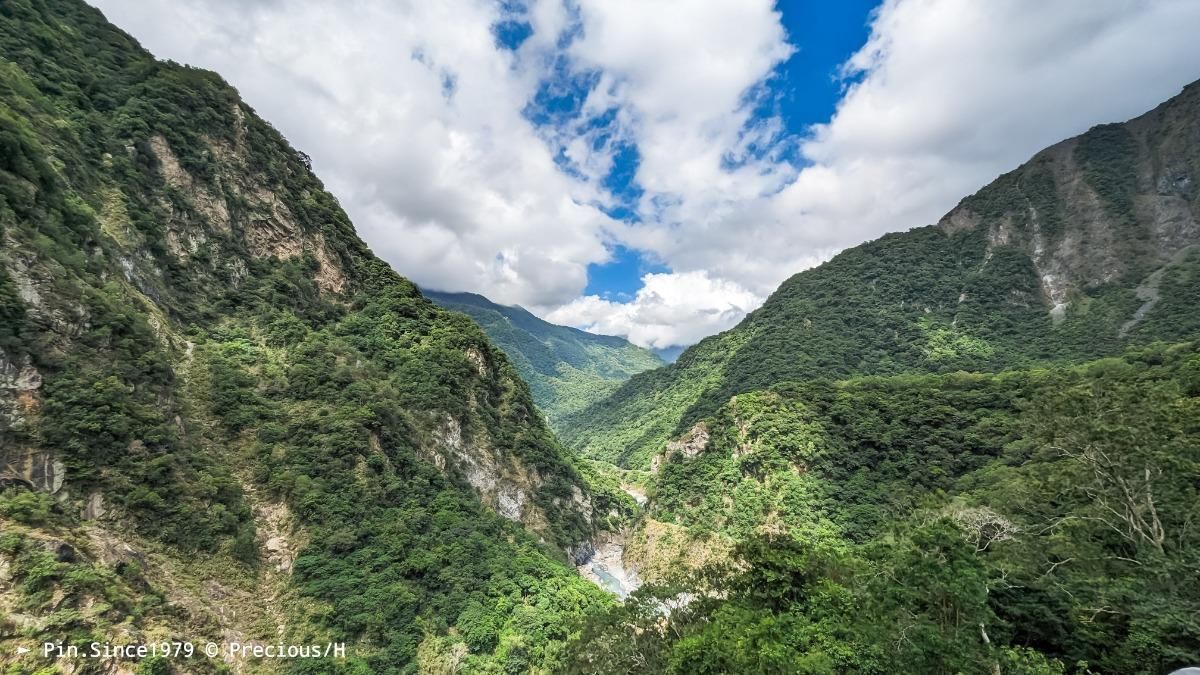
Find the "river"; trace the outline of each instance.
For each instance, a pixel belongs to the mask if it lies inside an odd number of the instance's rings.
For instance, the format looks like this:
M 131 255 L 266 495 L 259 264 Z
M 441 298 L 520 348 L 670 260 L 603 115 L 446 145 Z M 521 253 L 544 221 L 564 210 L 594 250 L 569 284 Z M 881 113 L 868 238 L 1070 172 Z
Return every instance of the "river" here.
M 578 568 L 583 576 L 602 588 L 616 595 L 623 600 L 643 584 L 636 571 L 627 567 L 624 562 L 625 534 L 615 534 L 598 545 L 592 557 Z M 640 508 L 645 506 L 647 499 L 645 494 L 638 487 L 625 485 L 621 488 L 632 496 Z
M 596 547 L 596 553 L 585 563 L 579 567 L 580 573 L 586 578 L 599 586 L 623 599 L 642 585 L 636 571 L 627 568 L 623 562 L 624 546 L 624 538 L 619 534 Z

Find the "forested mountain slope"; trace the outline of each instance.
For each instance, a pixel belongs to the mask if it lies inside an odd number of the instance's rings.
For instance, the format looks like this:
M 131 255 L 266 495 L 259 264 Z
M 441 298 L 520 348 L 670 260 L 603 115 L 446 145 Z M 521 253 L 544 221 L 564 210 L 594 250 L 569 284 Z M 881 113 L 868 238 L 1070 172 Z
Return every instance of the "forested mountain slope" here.
M 1200 85 L 1194 84 L 1152 111 L 1123 124 L 1103 125 L 1049 148 L 960 203 L 936 225 L 884 237 L 846 251 L 819 267 L 794 275 L 737 327 L 693 346 L 670 367 L 637 375 L 606 399 L 564 420 L 559 426 L 565 443 L 590 455 L 642 467 L 664 442 L 723 405 L 732 395 L 788 381 L 911 372 L 989 371 L 1048 362 L 1071 362 L 1120 353 L 1127 345 L 1200 336 L 1200 315 L 1194 311 L 1200 290 Z
M 236 669 L 410 673 L 415 667 L 548 668 L 558 662 L 571 618 L 611 600 L 576 575 L 565 554 L 632 502 L 594 486 L 541 421 L 527 388 L 506 358 L 466 316 L 441 310 L 370 252 L 307 161 L 214 73 L 158 61 L 80 0 L 5 0 L 0 6 L 0 657 L 10 673 L 32 672 L 46 663 L 15 657 L 15 646 L 54 640 L 348 641 L 348 659 L 336 662 L 236 661 Z M 185 669 L 215 672 L 220 664 L 198 659 Z
M 468 314 L 483 328 L 492 342 L 505 352 L 522 378 L 529 384 L 535 402 L 544 412 L 552 427 L 565 416 L 578 411 L 608 395 L 632 375 L 664 365 L 661 359 L 649 351 L 638 347 L 619 337 L 595 335 L 578 329 L 547 323 L 522 308 L 496 304 L 477 294 L 451 293 L 423 290 L 424 295 L 443 307 Z
M 994 374 L 949 373 L 806 381 L 738 395 L 656 456 L 645 520 L 626 539 L 625 562 L 652 583 L 631 599 L 597 619 L 570 649 L 575 672 L 762 673 L 1001 673 L 1005 675 L 1159 675 L 1200 663 L 1200 363 L 1196 343 L 1156 344 L 1081 366 L 1020 370 Z M 675 609 L 665 618 L 658 609 L 664 602 Z

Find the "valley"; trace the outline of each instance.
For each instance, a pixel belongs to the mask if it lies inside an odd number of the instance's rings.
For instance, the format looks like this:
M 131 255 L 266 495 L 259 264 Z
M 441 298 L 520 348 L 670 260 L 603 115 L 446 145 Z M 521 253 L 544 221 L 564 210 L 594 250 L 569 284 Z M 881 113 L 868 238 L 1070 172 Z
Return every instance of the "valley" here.
M 479 295 L 423 290 L 373 252 L 302 153 L 215 73 L 158 59 L 80 0 L 8 0 L 0 9 L 0 667 L 9 675 L 60 673 L 577 673 L 979 673 L 1013 675 L 1157 675 L 1200 662 L 1200 102 L 1198 83 L 1144 114 L 1055 144 L 962 201 L 936 223 L 876 238 L 793 275 L 741 322 L 686 349 L 672 364 L 626 340 L 556 325 Z M 344 656 L 319 660 L 147 658 L 113 667 L 80 657 L 44 658 L 24 652 L 47 642 L 132 644 L 184 640 L 225 644 L 346 644 Z
M 1166 544 L 1167 529 L 1187 538 L 1198 467 L 1194 444 L 1197 427 L 1194 300 L 1200 297 L 1196 194 L 1163 190 L 1151 167 L 1190 177 L 1196 169 L 1197 86 L 1124 126 L 1108 125 L 1052 147 L 969 198 L 934 226 L 883 237 L 795 276 L 741 324 L 686 351 L 674 365 L 635 375 L 607 398 L 560 423 L 561 436 L 585 456 L 643 474 L 639 518 L 627 526 L 618 546 L 606 541 L 583 573 L 626 602 L 590 624 L 573 657 L 580 672 L 631 672 L 650 662 L 654 671 L 716 668 L 718 672 L 784 672 L 802 661 L 811 672 L 879 672 L 901 662 L 901 672 L 942 672 L 934 641 L 879 649 L 883 637 L 921 630 L 953 652 L 961 672 L 1073 673 L 1063 664 L 1088 662 L 1088 672 L 1167 672 L 1170 661 L 1148 666 L 1174 638 L 1156 632 L 1150 652 L 1128 643 L 1097 656 L 1089 640 L 1137 639 L 1120 621 L 1148 627 L 1158 607 L 1189 607 L 1196 597 L 1142 575 L 1149 564 L 1168 577 L 1193 575 L 1185 553 Z M 934 600 L 894 595 L 929 555 L 954 568 L 946 582 L 967 595 L 937 600 L 974 614 L 977 630 L 897 608 Z M 639 631 L 654 631 L 657 609 L 681 593 L 707 598 L 671 615 L 672 646 L 639 645 Z M 1174 526 L 1160 522 L 1158 489 L 1180 500 Z M 735 646 L 742 640 L 768 640 L 779 653 L 751 655 Z M 1181 650 L 1192 649 L 1196 627 L 1186 620 L 1175 624 Z M 1027 603 L 1054 602 L 1059 618 L 1034 618 Z M 857 610 L 892 617 L 889 627 L 861 619 Z M 943 538 L 942 526 L 966 538 L 964 550 Z M 630 599 L 626 579 L 635 576 L 645 588 Z M 1096 608 L 1126 618 L 1103 626 Z M 766 621 L 781 622 L 780 633 L 758 634 Z
M 548 423 L 553 430 L 567 417 L 601 400 L 633 375 L 666 365 L 659 357 L 618 337 L 595 335 L 573 328 L 551 324 L 540 319 L 522 308 L 499 305 L 479 295 L 466 293 L 447 293 L 424 290 L 423 294 L 442 307 L 467 314 L 487 333 L 491 341 L 505 351 L 519 374 L 529 384 L 534 400 L 546 416 Z

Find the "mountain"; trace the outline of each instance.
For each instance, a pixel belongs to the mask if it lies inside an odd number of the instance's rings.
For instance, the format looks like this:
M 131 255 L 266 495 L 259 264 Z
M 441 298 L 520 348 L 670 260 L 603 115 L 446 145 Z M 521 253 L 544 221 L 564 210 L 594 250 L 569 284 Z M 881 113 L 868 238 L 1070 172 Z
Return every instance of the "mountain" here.
M 451 293 L 423 290 L 424 295 L 442 307 L 467 314 L 485 331 L 492 342 L 504 351 L 520 375 L 529 385 L 535 402 L 544 412 L 552 427 L 560 420 L 604 398 L 632 375 L 664 365 L 663 361 L 652 353 L 618 337 L 597 335 L 576 329 L 552 324 L 540 319 L 521 307 L 499 305 L 480 295 L 468 293 Z
M 439 672 L 444 668 L 518 672 L 555 668 L 574 618 L 612 603 L 609 596 L 580 578 L 567 558 L 633 506 L 627 496 L 594 477 L 550 434 L 512 363 L 468 317 L 440 309 L 369 251 L 336 201 L 312 172 L 310 163 L 214 73 L 157 60 L 79 0 L 6 0 L 0 7 L 0 502 L 0 660 L 9 672 L 108 668 L 80 658 L 52 661 L 15 652 L 47 641 L 145 643 L 166 639 L 274 644 L 347 643 L 346 659 L 316 665 L 229 657 L 228 666 L 240 671 Z M 181 667 L 157 658 L 138 663 L 138 672 L 225 668 L 208 662 Z
M 666 363 L 674 363 L 687 348 L 684 346 L 672 346 L 668 347 L 651 349 L 651 351 Z
M 1194 84 L 1158 108 L 1125 124 L 1102 126 L 1047 149 L 962 202 L 936 225 L 882 237 L 792 277 L 738 327 L 695 345 L 668 367 L 635 376 L 608 399 L 565 420 L 563 437 L 587 453 L 647 471 L 626 472 L 646 496 L 637 522 L 621 533 L 623 574 L 648 582 L 624 603 L 592 616 L 568 649 L 572 672 L 1013 673 L 1047 675 L 1098 673 L 1153 675 L 1200 664 L 1200 585 L 1179 580 L 1200 578 L 1200 347 L 1200 201 L 1200 85 Z
M 671 366 L 635 376 L 606 399 L 561 421 L 557 426 L 565 443 L 590 455 L 634 467 L 645 467 L 661 446 L 719 408 L 735 394 L 789 381 L 919 372 L 986 371 L 1083 360 L 1121 353 L 1124 347 L 1159 340 L 1185 340 L 1200 334 L 1200 317 L 1193 308 L 1200 293 L 1200 187 L 1200 85 L 1193 84 L 1154 110 L 1126 123 L 1103 125 L 1047 149 L 966 199 L 934 225 L 892 235 L 847 250 L 821 266 L 796 274 L 736 327 L 691 347 Z
M 1194 342 L 1174 345 L 1159 343 L 1088 364 L 985 373 L 911 374 L 797 382 L 737 395 L 660 450 L 644 487 L 649 498 L 643 519 L 625 535 L 624 567 L 651 583 L 625 603 L 592 618 L 568 650 L 575 672 L 888 673 L 1161 674 L 1200 662 L 1200 588 L 1190 581 L 1200 576 L 1200 532 L 1194 525 L 1200 517 L 1200 347 Z
M 636 374 L 608 397 L 557 422 L 575 447 L 643 470 L 614 471 L 563 446 L 546 425 L 519 370 L 571 358 L 616 378 L 619 364 L 579 335 L 467 298 L 519 346 L 509 358 L 468 315 L 441 308 L 370 252 L 308 161 L 215 74 L 157 60 L 81 0 L 5 0 L 0 9 L 0 664 L 6 673 L 86 672 L 509 673 L 935 673 L 1156 675 L 1200 661 L 1200 257 L 1196 176 L 1200 174 L 1200 86 L 1125 124 L 1102 126 L 1048 149 L 964 201 L 936 225 L 871 241 L 790 279 L 741 325 L 688 349 L 675 364 Z M 225 645 L 218 658 L 43 658 L 40 645 L 158 644 Z M 232 643 L 306 648 L 345 642 L 345 656 L 267 660 L 230 653 Z M 576 572 L 598 548 L 620 589 L 648 582 L 621 602 Z

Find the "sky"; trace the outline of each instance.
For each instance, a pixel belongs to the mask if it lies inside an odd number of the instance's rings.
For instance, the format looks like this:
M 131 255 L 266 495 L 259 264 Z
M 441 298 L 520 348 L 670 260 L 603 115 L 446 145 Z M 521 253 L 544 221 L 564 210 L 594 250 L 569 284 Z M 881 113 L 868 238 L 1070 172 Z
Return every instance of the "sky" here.
M 521 305 L 551 321 L 624 337 L 644 347 L 685 345 L 733 326 L 787 278 L 865 240 L 935 222 L 961 199 L 1046 146 L 1103 122 L 1125 120 L 1151 108 L 1200 76 L 1200 2 L 1189 0 L 887 0 L 881 1 L 641 0 L 89 0 L 158 56 L 217 71 L 297 147 L 312 156 L 314 169 L 342 204 L 373 251 L 425 288 L 478 292 L 498 302 Z

